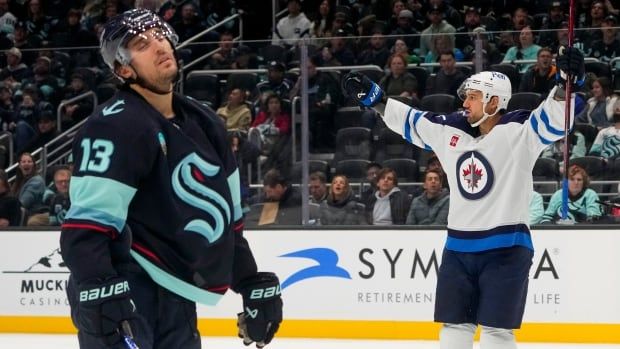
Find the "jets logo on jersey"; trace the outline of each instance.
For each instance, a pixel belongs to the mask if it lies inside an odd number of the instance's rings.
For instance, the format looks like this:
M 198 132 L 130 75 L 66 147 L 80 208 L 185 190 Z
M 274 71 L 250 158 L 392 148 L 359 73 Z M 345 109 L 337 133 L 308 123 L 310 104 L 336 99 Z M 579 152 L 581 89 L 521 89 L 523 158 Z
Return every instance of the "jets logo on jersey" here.
M 461 194 L 464 198 L 471 200 L 477 200 L 482 198 L 489 192 L 493 185 L 494 181 L 494 176 L 492 168 L 487 159 L 481 153 L 474 151 L 470 151 L 461 155 L 457 161 L 456 170 L 458 187 Z
M 231 208 L 227 201 L 217 192 L 209 188 L 204 184 L 206 177 L 212 177 L 217 175 L 221 167 L 209 163 L 200 157 L 195 153 L 191 153 L 184 158 L 175 168 L 172 175 L 172 184 L 174 191 L 181 200 L 194 207 L 204 211 L 212 217 L 215 224 L 213 226 L 203 219 L 194 219 L 185 225 L 184 230 L 202 235 L 212 244 L 220 238 L 225 230 L 225 227 L 231 223 Z

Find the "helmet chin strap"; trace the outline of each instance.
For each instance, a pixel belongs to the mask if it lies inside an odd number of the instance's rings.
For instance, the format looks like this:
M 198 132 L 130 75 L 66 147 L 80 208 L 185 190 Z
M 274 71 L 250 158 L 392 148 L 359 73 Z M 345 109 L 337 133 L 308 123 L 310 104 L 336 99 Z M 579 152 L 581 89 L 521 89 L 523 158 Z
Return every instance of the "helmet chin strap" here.
M 487 119 L 496 114 L 488 114 L 486 111 L 486 107 L 488 103 L 489 102 L 483 102 L 482 109 L 483 107 L 483 116 L 478 121 L 473 124 L 470 125 L 473 127 L 477 127 L 483 123 Z

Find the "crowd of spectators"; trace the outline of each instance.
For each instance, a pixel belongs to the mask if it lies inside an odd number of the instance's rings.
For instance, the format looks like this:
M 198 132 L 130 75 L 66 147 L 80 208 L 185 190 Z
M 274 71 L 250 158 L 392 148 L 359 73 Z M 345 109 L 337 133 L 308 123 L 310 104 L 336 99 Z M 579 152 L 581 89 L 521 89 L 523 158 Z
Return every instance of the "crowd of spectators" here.
M 313 154 L 335 154 L 340 108 L 351 106 L 339 87 L 339 77 L 353 65 L 371 65 L 379 68 L 374 78 L 386 92 L 419 107 L 424 96 L 441 94 L 454 95 L 461 82 L 471 74 L 474 60 L 482 57 L 484 70 L 503 64 L 513 82 L 513 92 L 535 92 L 542 100 L 554 85 L 556 70 L 553 59 L 559 47 L 567 43 L 567 3 L 560 1 L 526 2 L 478 2 L 462 0 L 353 0 L 336 2 L 331 0 L 279 0 L 277 5 L 288 10 L 261 40 L 254 42 L 235 42 L 236 35 L 250 37 L 263 29 L 244 26 L 244 33 L 237 32 L 237 18 L 202 36 L 201 42 L 176 52 L 184 64 L 211 51 L 209 57 L 191 69 L 229 69 L 264 68 L 268 73 L 235 82 L 231 75 L 218 73 L 213 100 L 206 101 L 224 121 L 241 170 L 244 200 L 248 206 L 285 201 L 287 210 L 299 203 L 299 178 L 291 178 L 291 153 L 298 151 L 291 140 L 299 126 L 292 121 L 292 99 L 301 95 L 299 39 L 308 44 L 308 82 L 310 149 Z M 97 53 L 101 24 L 114 15 L 136 6 L 152 8 L 171 24 L 183 42 L 230 15 L 244 11 L 244 20 L 251 22 L 264 4 L 250 1 L 135 0 L 32 0 L 22 1 L 0 0 L 0 91 L 0 121 L 3 131 L 10 132 L 19 164 L 12 185 L 5 174 L 0 176 L 0 224 L 59 224 L 68 205 L 66 169 L 54 168 L 47 179 L 37 175 L 36 160 L 31 154 L 69 128 L 84 120 L 94 108 L 92 99 L 84 98 L 65 104 L 57 116 L 58 105 L 92 90 L 103 102 L 119 84 Z M 410 175 L 374 162 L 369 163 L 365 181 L 330 171 L 311 174 L 311 203 L 318 205 L 313 220 L 319 224 L 445 224 L 450 193 L 444 175 L 432 159 L 427 162 L 417 151 L 415 159 L 422 170 L 414 185 L 399 186 L 399 180 Z M 587 105 L 570 137 L 571 161 L 589 156 L 600 158 L 610 169 L 620 154 L 620 79 L 614 58 L 620 57 L 618 26 L 620 11 L 611 1 L 585 0 L 578 2 L 575 45 L 596 64 L 588 65 L 588 78 L 582 93 Z M 367 113 L 359 117 L 359 126 L 371 127 L 374 141 L 383 125 Z M 554 221 L 555 193 L 545 193 L 545 220 Z M 564 143 L 552 144 L 542 156 L 560 161 Z M 260 222 L 277 222 L 272 205 L 261 205 Z M 9 148 L 0 143 L 2 167 L 9 167 Z M 587 173 L 568 172 L 588 186 Z M 263 182 L 264 192 L 253 191 L 249 185 Z M 321 71 L 319 67 L 344 66 L 341 71 Z M 604 215 L 585 214 L 590 221 Z M 571 200 L 578 201 L 579 193 L 571 193 Z M 434 63 L 416 70 L 421 63 Z

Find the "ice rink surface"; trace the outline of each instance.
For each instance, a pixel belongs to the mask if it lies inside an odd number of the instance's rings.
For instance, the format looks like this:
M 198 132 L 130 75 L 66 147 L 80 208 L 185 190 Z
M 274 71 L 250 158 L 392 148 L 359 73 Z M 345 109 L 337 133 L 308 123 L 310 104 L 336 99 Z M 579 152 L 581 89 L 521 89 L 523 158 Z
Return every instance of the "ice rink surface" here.
M 300 339 L 278 338 L 265 348 L 272 349 L 438 349 L 440 345 L 436 342 L 428 341 L 386 341 L 368 340 Z M 5 349 L 78 349 L 77 340 L 74 335 L 48 335 L 26 334 L 0 334 L 0 348 Z M 519 349 L 620 349 L 620 345 L 574 344 L 538 344 L 529 343 L 517 345 Z M 255 348 L 255 346 L 245 347 L 239 339 L 227 337 L 203 337 L 203 349 L 230 349 Z M 479 349 L 478 342 L 473 348 Z

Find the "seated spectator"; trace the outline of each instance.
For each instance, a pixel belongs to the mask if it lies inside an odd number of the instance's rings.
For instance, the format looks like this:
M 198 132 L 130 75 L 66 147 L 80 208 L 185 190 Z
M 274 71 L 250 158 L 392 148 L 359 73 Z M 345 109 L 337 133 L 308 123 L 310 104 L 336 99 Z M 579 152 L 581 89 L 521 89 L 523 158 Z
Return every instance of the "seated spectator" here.
M 44 146 L 51 141 L 56 138 L 59 134 L 56 128 L 56 119 L 50 110 L 41 110 L 37 118 L 37 122 L 36 133 L 34 137 L 27 144 L 24 148 L 24 151 L 29 152 L 33 152 L 38 149 Z M 49 151 L 52 149 L 48 149 L 48 153 Z
M 454 57 L 456 61 L 463 61 L 465 56 L 459 49 L 454 47 L 454 38 L 451 36 L 441 34 L 443 35 L 436 35 L 431 39 L 432 46 L 425 56 L 425 63 L 435 63 L 439 61 L 439 57 L 442 52 L 453 52 Z M 436 69 L 433 67 L 428 67 L 429 71 L 432 72 Z
M 305 14 L 301 12 L 301 4 L 300 0 L 287 0 L 288 15 L 280 19 L 277 24 L 273 34 L 272 45 L 280 45 L 286 47 L 297 45 L 299 40 L 306 37 L 310 37 L 310 33 L 311 23 L 305 15 Z
M 556 40 L 556 31 L 562 28 L 563 22 L 567 21 L 568 17 L 565 12 L 561 1 L 552 1 L 549 7 L 548 14 L 543 18 L 541 26 L 541 32 L 539 36 L 538 44 L 543 47 L 548 47 L 554 44 Z
M 380 28 L 376 28 L 373 33 L 368 43 L 368 47 L 359 54 L 357 61 L 357 65 L 376 65 L 380 67 L 384 67 L 390 55 L 390 53 L 386 46 L 386 41 L 385 36 Z
M 8 125 L 15 120 L 16 116 L 15 117 L 16 110 L 15 105 L 13 99 L 13 93 L 11 87 L 7 84 L 0 84 L 0 121 L 4 130 L 8 129 Z
M 605 77 L 598 77 L 591 82 L 591 91 L 592 97 L 587 100 L 587 113 L 580 115 L 577 119 L 578 122 L 584 122 L 595 126 L 600 129 L 605 128 L 611 125 L 614 106 L 619 97 L 613 93 L 610 80 Z
M 449 192 L 442 187 L 442 173 L 436 169 L 431 169 L 426 171 L 423 187 L 425 191 L 419 196 L 414 198 L 410 206 L 406 221 L 406 225 L 446 225 L 449 211 Z
M 440 54 L 439 58 L 440 68 L 434 79 L 427 80 L 427 84 L 425 94 L 436 94 L 441 93 L 445 94 L 456 95 L 458 89 L 466 77 L 462 70 L 456 69 L 456 60 L 453 51 L 445 51 Z
M 525 26 L 520 32 L 518 44 L 509 48 L 504 57 L 503 63 L 511 63 L 516 60 L 537 60 L 538 51 L 542 48 L 534 43 L 534 37 L 530 26 Z M 534 65 L 531 63 L 520 63 L 515 65 L 520 73 L 525 73 L 530 66 Z
M 417 79 L 411 73 L 407 72 L 407 63 L 405 57 L 399 54 L 394 54 L 388 59 L 388 63 L 390 72 L 380 80 L 379 84 L 387 96 L 401 96 L 410 97 L 414 96 L 417 97 L 417 88 L 418 90 Z
M 264 103 L 266 98 L 269 94 L 274 93 L 282 99 L 288 98 L 293 84 L 290 80 L 284 77 L 285 70 L 285 66 L 282 62 L 273 61 L 269 63 L 268 70 L 267 80 L 257 84 L 255 94 L 258 98 L 257 103 Z
M 21 209 L 21 204 L 15 196 L 11 194 L 7 176 L 4 170 L 0 170 L 0 228 L 19 226 L 21 225 L 22 212 Z
M 27 5 L 26 18 L 25 22 L 30 36 L 35 37 L 39 40 L 42 41 L 48 40 L 51 29 L 54 26 L 58 19 L 54 19 L 48 16 L 44 11 L 41 0 L 28 0 Z
M 10 0 L 0 0 L 0 31 L 7 33 L 12 33 L 14 30 L 14 26 L 17 21 L 17 17 L 10 11 Z
M 309 202 L 316 204 L 321 204 L 327 199 L 328 193 L 326 182 L 327 180 L 325 174 L 319 171 L 310 174 L 309 179 Z
M 402 191 L 398 187 L 398 178 L 395 171 L 386 167 L 381 170 L 377 175 L 377 190 L 374 195 L 370 199 L 369 204 L 366 208 L 366 218 L 369 224 L 376 225 L 401 225 L 405 224 L 411 200 L 406 192 Z
M 225 105 L 217 109 L 216 114 L 222 118 L 228 131 L 240 130 L 241 131 L 247 132 L 250 126 L 252 119 L 251 111 L 249 107 L 245 102 L 246 96 L 244 92 L 238 88 L 234 88 L 228 95 L 228 100 Z
M 31 76 L 32 73 L 28 66 L 22 62 L 22 53 L 17 47 L 13 47 L 6 52 L 7 66 L 0 70 L 0 80 L 4 80 L 8 78 L 12 78 L 16 82 L 20 82 L 25 79 Z
M 320 1 L 318 12 L 311 25 L 311 29 L 310 34 L 311 38 L 315 39 L 319 39 L 325 37 L 326 32 L 330 31 L 332 22 L 334 17 L 334 9 L 330 1 L 326 0 Z M 313 41 L 319 44 L 317 45 L 322 47 L 320 40 Z
M 85 119 L 93 110 L 93 103 L 91 98 L 83 98 L 75 102 L 64 106 L 62 117 L 62 128 L 66 130 L 67 129 Z M 79 72 L 75 72 L 71 75 L 70 84 L 65 89 L 63 99 L 68 100 L 74 98 L 87 92 L 91 89 L 84 74 Z
M 365 184 L 369 186 L 361 193 L 361 203 L 365 205 L 365 206 L 369 206 L 371 201 L 374 196 L 377 189 L 377 179 L 378 181 L 377 175 L 383 167 L 378 163 L 374 162 L 370 162 L 366 167 L 366 180 Z
M 475 41 L 479 31 L 481 30 L 485 30 L 485 35 L 488 42 L 489 36 L 486 32 L 486 27 L 481 21 L 481 8 L 473 6 L 464 6 L 464 25 L 458 28 L 456 32 L 457 34 L 455 40 L 455 46 L 461 49 L 467 60 L 471 59 L 471 55 L 475 48 Z
M 22 21 L 20 21 L 15 24 L 13 35 L 13 45 L 21 51 L 22 55 L 22 62 L 27 66 L 31 67 L 37 57 L 36 50 L 30 50 L 32 49 L 40 47 L 40 40 L 35 37 L 30 37 L 28 33 L 28 29 L 26 23 Z
M 58 78 L 51 73 L 52 60 L 46 56 L 39 56 L 32 68 L 33 76 L 22 81 L 22 85 L 34 84 L 40 92 L 42 99 L 55 104 L 58 100 L 59 90 L 59 83 Z
M 320 204 L 320 225 L 358 225 L 365 224 L 363 210 L 354 198 L 354 194 L 350 187 L 348 178 L 344 175 L 335 175 L 332 180 L 326 200 Z
M 261 208 L 261 212 L 250 211 L 248 220 L 251 226 L 256 220 L 257 225 L 280 224 L 301 224 L 301 195 L 299 191 L 291 185 L 287 179 L 276 169 L 269 169 L 263 178 L 263 185 L 262 192 L 250 198 L 249 203 L 251 205 L 262 203 Z M 256 210 L 256 207 L 251 208 Z
M 419 47 L 420 39 L 419 33 L 413 25 L 414 23 L 414 16 L 413 12 L 407 9 L 402 9 L 398 15 L 397 26 L 390 34 L 391 37 L 399 37 L 405 42 L 408 47 Z M 393 42 L 393 39 L 390 40 Z
M 179 19 L 171 23 L 171 25 L 174 29 L 176 33 L 179 37 L 179 42 L 183 42 L 199 33 L 207 28 L 200 19 L 198 10 L 196 6 L 193 2 L 188 2 L 183 4 L 181 8 L 181 14 Z
M 429 6 L 427 14 L 427 17 L 431 25 L 423 31 L 420 40 L 420 46 L 418 54 L 419 56 L 424 57 L 433 48 L 432 39 L 435 34 L 449 34 L 454 43 L 454 34 L 457 30 L 450 24 L 444 20 L 445 10 L 443 4 L 434 4 Z
M 49 226 L 60 226 L 64 221 L 64 219 L 70 207 L 70 200 L 69 193 L 71 174 L 72 176 L 71 170 L 67 167 L 59 167 L 54 173 L 53 179 L 54 183 L 53 188 L 56 190 L 48 193 L 49 197 L 44 200 L 45 203 L 49 203 Z
M 11 189 L 12 195 L 16 196 L 23 207 L 29 211 L 29 213 L 35 213 L 42 208 L 43 197 L 46 187 L 44 180 L 37 172 L 35 161 L 30 153 L 22 153 L 19 158 L 19 163 L 16 172 L 16 178 Z
M 606 159 L 610 159 L 618 157 L 620 154 L 620 111 L 613 113 L 613 125 L 599 131 L 591 147 L 589 154 L 591 155 L 600 156 Z
M 585 222 L 591 222 L 600 218 L 602 214 L 598 196 L 596 192 L 588 187 L 590 182 L 588 174 L 584 169 L 577 165 L 573 165 L 569 168 L 568 175 L 568 189 L 569 193 L 568 202 L 568 217 L 578 223 Z M 541 223 L 555 223 L 558 219 L 562 217 L 562 188 L 553 194 L 543 217 Z
M 332 150 L 335 144 L 334 115 L 337 106 L 342 96 L 339 84 L 331 73 L 318 71 L 317 69 L 321 64 L 319 57 L 313 56 L 308 59 L 308 103 L 309 105 L 308 112 L 310 131 L 310 145 L 312 151 Z M 300 96 L 302 79 L 298 79 L 291 91 L 290 99 L 292 100 L 295 96 Z
M 291 122 L 290 115 L 283 111 L 281 98 L 276 94 L 271 94 L 267 97 L 264 109 L 256 117 L 251 126 L 248 136 L 251 142 L 258 146 L 264 155 L 270 155 L 284 139 L 288 138 L 291 130 Z
M 29 89 L 23 91 L 21 103 L 18 106 L 11 123 L 9 123 L 8 129 L 14 133 L 14 146 L 17 151 L 15 152 L 19 154 L 30 141 L 31 141 L 35 134 L 34 126 L 39 112 L 39 104 L 37 98 L 36 92 Z
M 532 191 L 531 196 L 529 207 L 529 224 L 532 225 L 541 223 L 542 219 L 545 212 L 543 199 L 542 195 L 535 191 Z
M 533 92 L 540 93 L 542 98 L 546 98 L 549 92 L 556 84 L 556 74 L 557 70 L 555 65 L 553 63 L 553 54 L 549 48 L 543 48 L 538 51 L 536 64 L 531 67 L 522 75 L 519 88 L 519 92 Z
M 407 64 L 417 64 L 422 62 L 422 59 L 416 55 L 410 52 L 410 49 L 406 43 L 401 37 L 395 41 L 391 51 L 392 54 L 399 54 L 405 57 Z
M 617 36 L 618 30 L 618 22 L 615 16 L 608 16 L 601 24 L 600 30 L 602 34 L 602 38 L 593 42 L 591 48 L 592 48 L 590 56 L 597 59 L 602 62 L 608 63 L 613 59 L 620 56 L 620 40 Z
M 321 50 L 321 57 L 325 66 L 350 66 L 355 64 L 355 54 L 348 46 L 347 40 L 348 34 L 344 29 L 338 29 L 333 31 L 329 41 Z
M 230 32 L 226 31 L 221 34 L 218 44 L 220 50 L 216 52 L 209 58 L 209 62 L 206 68 L 217 70 L 218 69 L 232 69 L 236 68 L 235 63 L 237 58 L 240 54 L 237 48 L 234 47 L 234 41 L 233 43 L 234 35 Z
M 577 130 L 573 129 L 569 134 L 568 141 L 569 139 L 569 159 L 577 158 L 585 156 L 587 152 L 586 141 L 585 137 L 582 133 Z M 561 170 L 563 169 L 564 147 L 564 140 L 562 139 L 550 145 L 544 149 L 540 156 L 544 158 L 552 158 L 558 161 Z

